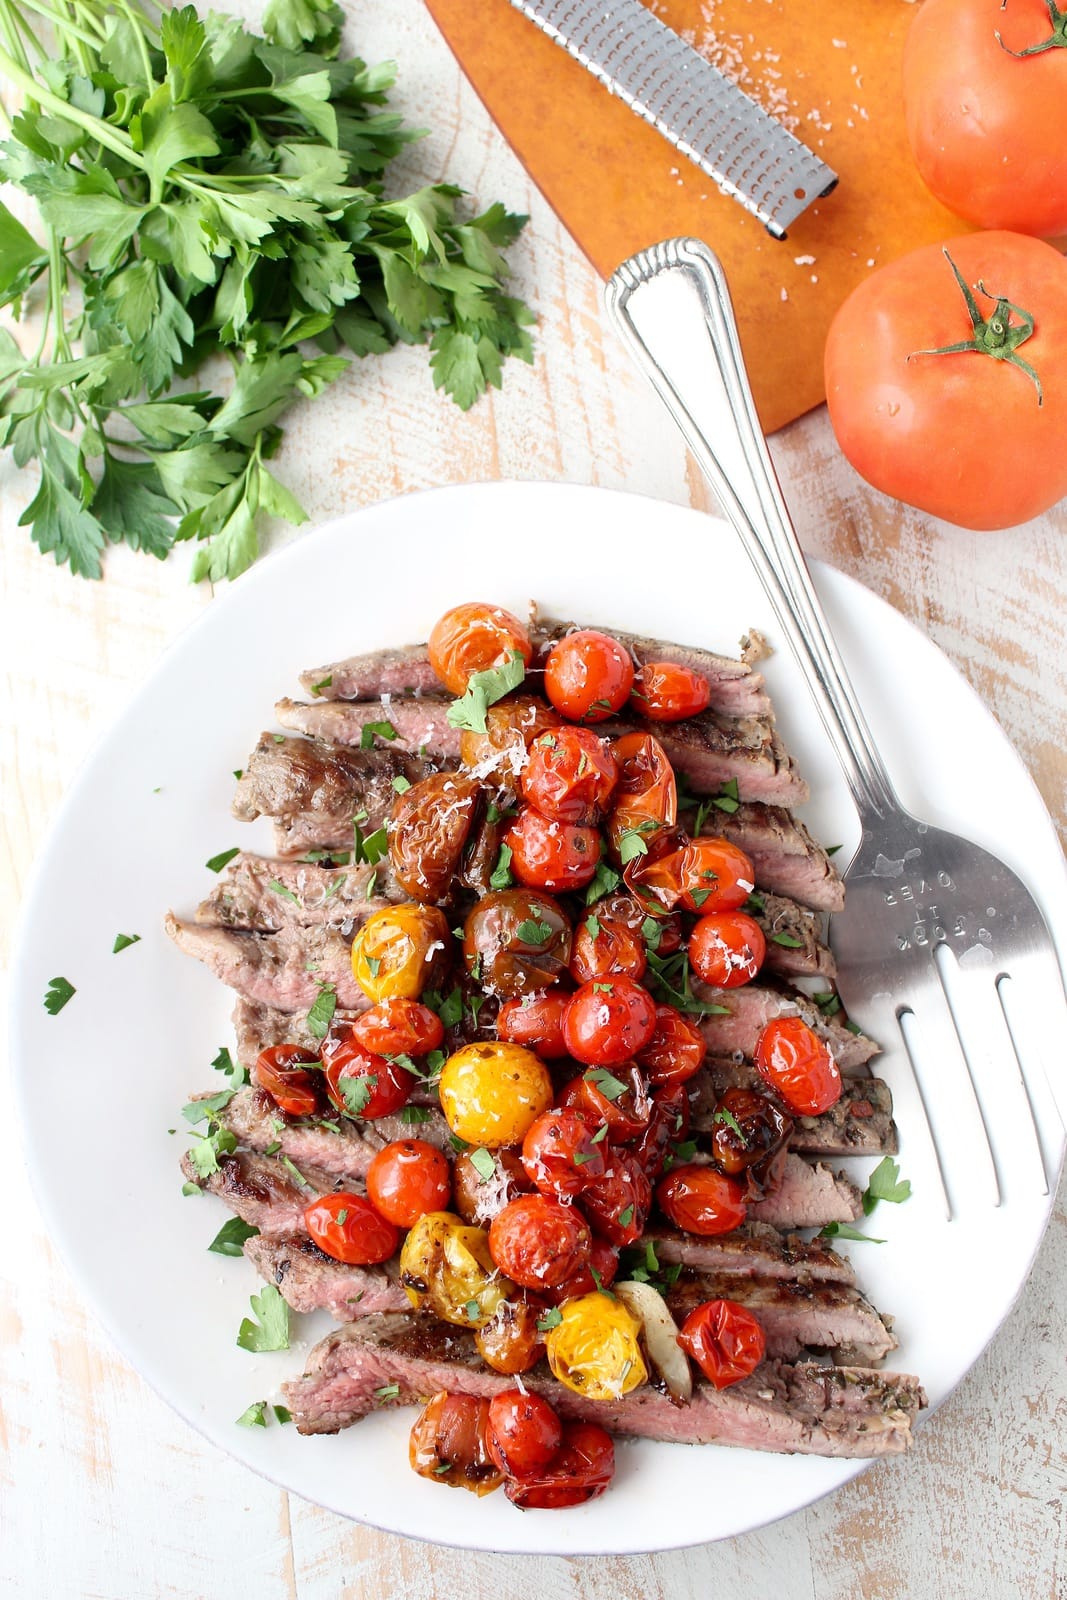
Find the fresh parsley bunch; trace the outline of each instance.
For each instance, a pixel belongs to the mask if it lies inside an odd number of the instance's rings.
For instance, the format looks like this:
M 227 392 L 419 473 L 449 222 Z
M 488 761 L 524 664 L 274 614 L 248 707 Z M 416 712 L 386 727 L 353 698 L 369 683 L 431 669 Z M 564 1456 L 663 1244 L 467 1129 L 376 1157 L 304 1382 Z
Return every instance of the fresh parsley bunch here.
M 256 558 L 261 516 L 303 521 L 306 514 L 266 466 L 282 438 L 278 421 L 295 398 L 320 394 L 350 364 L 343 353 L 380 354 L 396 343 L 430 343 L 434 382 L 466 410 L 500 375 L 507 355 L 531 359 L 529 309 L 503 291 L 508 269 L 502 253 L 525 223 L 498 204 L 465 221 L 459 188 L 442 183 L 387 201 L 381 176 L 389 160 L 418 135 L 384 107 L 394 68 L 336 59 L 343 13 L 331 0 L 269 0 L 262 38 L 233 18 L 184 8 L 159 12 L 133 0 L 0 0 L 0 72 L 27 97 L 0 149 L 0 175 L 34 196 L 40 211 L 39 238 L 0 204 L 0 301 L 16 314 L 42 296 L 45 325 L 39 348 L 26 355 L 9 332 L 0 331 L 0 439 L 20 464 L 40 463 L 41 485 L 21 520 L 41 548 L 85 577 L 99 577 L 106 544 L 123 542 L 162 558 L 177 540 L 198 540 L 192 578 L 234 578 Z M 221 351 L 233 362 L 233 383 L 226 395 L 189 383 L 206 357 Z

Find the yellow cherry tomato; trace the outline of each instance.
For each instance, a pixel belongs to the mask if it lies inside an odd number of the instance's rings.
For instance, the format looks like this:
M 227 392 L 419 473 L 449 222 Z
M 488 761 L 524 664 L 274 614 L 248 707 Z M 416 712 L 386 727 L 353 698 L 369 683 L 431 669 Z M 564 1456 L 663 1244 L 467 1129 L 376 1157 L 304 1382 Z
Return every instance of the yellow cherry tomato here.
M 440 1102 L 451 1132 L 468 1143 L 493 1148 L 520 1143 L 534 1120 L 551 1106 L 553 1095 L 552 1079 L 543 1063 L 533 1052 L 513 1043 L 493 1042 L 472 1043 L 451 1055 L 442 1069 L 439 1086 Z
M 374 1003 L 393 998 L 418 999 L 425 988 L 434 986 L 447 961 L 451 935 L 444 913 L 435 907 L 412 903 L 387 907 L 372 914 L 361 927 L 352 944 L 352 969 L 356 981 Z
M 560 1308 L 561 1321 L 545 1334 L 546 1352 L 551 1369 L 557 1379 L 575 1392 L 593 1400 L 616 1400 L 647 1381 L 648 1375 L 638 1338 L 640 1325 L 619 1300 L 598 1291 L 566 1301 Z
M 415 1308 L 428 1308 L 444 1321 L 478 1330 L 491 1321 L 508 1296 L 517 1294 L 514 1284 L 500 1275 L 489 1253 L 487 1230 L 468 1225 L 454 1213 L 437 1211 L 424 1214 L 408 1232 L 400 1256 L 400 1282 Z

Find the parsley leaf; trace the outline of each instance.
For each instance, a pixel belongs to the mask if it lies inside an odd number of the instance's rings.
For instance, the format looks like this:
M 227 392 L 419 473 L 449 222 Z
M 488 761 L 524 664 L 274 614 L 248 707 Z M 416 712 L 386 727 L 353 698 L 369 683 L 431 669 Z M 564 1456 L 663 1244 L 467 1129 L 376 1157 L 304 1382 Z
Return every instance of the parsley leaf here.
M 469 1153 L 469 1157 L 471 1164 L 484 1182 L 490 1181 L 496 1174 L 496 1162 L 490 1151 L 483 1146 Z
M 220 1158 L 231 1153 L 236 1149 L 237 1141 L 233 1134 L 215 1125 L 209 1125 L 209 1130 L 205 1136 L 189 1148 L 188 1154 L 199 1179 L 205 1180 L 220 1170 Z
M 550 1331 L 562 1323 L 562 1311 L 557 1307 L 552 1307 L 536 1323 L 537 1330 L 543 1332 Z
M 320 696 L 324 690 L 332 686 L 333 679 L 330 673 L 315 683 L 311 685 L 311 693 L 315 696 Z
M 724 1105 L 719 1105 L 716 1110 L 713 1117 L 713 1122 L 721 1122 L 731 1130 L 744 1146 L 748 1146 L 748 1139 L 733 1113 Z
M 236 1425 L 248 1428 L 253 1427 L 267 1427 L 266 1411 L 267 1407 L 267 1401 L 259 1401 L 251 1404 L 236 1420 Z
M 369 1074 L 357 1077 L 338 1077 L 337 1088 L 344 1100 L 346 1113 L 353 1117 L 362 1117 L 371 1100 L 378 1081 L 378 1074 Z
M 585 892 L 585 905 L 591 905 L 613 891 L 621 881 L 621 875 L 602 860 L 598 864 L 593 878 L 590 882 Z
M 874 1238 L 845 1223 L 831 1222 L 824 1227 L 817 1236 L 821 1238 L 831 1238 L 838 1237 L 842 1239 L 883 1244 L 886 1240 Z
M 242 1064 L 234 1063 L 228 1047 L 221 1047 L 211 1064 L 214 1069 L 223 1073 L 230 1088 L 235 1090 L 248 1083 L 248 1071 Z
M 207 1248 L 210 1252 L 230 1257 L 239 1257 L 243 1255 L 242 1245 L 246 1240 L 259 1234 L 259 1229 L 245 1222 L 238 1217 L 232 1217 L 222 1227 Z
M 798 949 L 804 947 L 805 941 L 783 932 L 779 932 L 771 935 L 771 942 L 786 948 Z
M 516 929 L 516 937 L 525 944 L 541 947 L 548 943 L 553 933 L 552 925 L 542 920 L 525 919 L 519 923 Z
M 301 903 L 297 895 L 276 879 L 269 880 L 269 889 L 280 897 L 292 903 L 299 905 Z
M 512 858 L 512 850 L 507 844 L 501 844 L 496 865 L 489 879 L 490 887 L 495 890 L 503 890 L 511 887 L 514 882 L 510 869 L 510 865 Z
M 112 953 L 119 953 L 141 940 L 141 936 L 138 934 L 127 935 L 121 933 L 116 935 L 112 949 Z
M 59 976 L 50 980 L 44 1000 L 44 1006 L 49 1015 L 53 1016 L 57 1015 L 75 994 L 76 990 L 65 977 Z
M 209 859 L 205 864 L 207 869 L 217 874 L 232 860 L 240 853 L 239 847 L 232 847 Z
M 486 710 L 522 684 L 525 674 L 525 663 L 521 653 L 514 650 L 505 666 L 472 673 L 465 694 L 448 706 L 447 719 L 450 726 L 482 733 L 486 732 Z
M 626 1092 L 628 1085 L 612 1074 L 608 1068 L 599 1067 L 587 1070 L 583 1075 L 586 1081 L 590 1082 L 605 1098 L 612 1102 L 616 1101 Z
M 627 830 L 622 834 L 619 845 L 619 858 L 624 866 L 641 856 L 648 854 L 648 847 L 639 830 Z
M 307 1014 L 305 1021 L 308 1032 L 316 1039 L 325 1039 L 336 1008 L 337 1002 L 336 993 L 332 986 L 327 985 L 322 987 L 316 999 Z
M 376 735 L 388 741 L 393 741 L 398 737 L 397 732 L 392 723 L 387 720 L 379 720 L 366 722 L 362 727 L 360 739 L 360 749 L 365 750 L 373 748 Z
M 255 1354 L 289 1349 L 289 1307 L 276 1286 L 267 1283 L 260 1292 L 249 1297 L 254 1317 L 260 1318 L 258 1323 L 251 1318 L 245 1318 L 241 1323 L 236 1341 L 239 1347 Z
M 902 1203 L 910 1197 L 913 1188 L 909 1179 L 900 1180 L 900 1171 L 898 1163 L 891 1156 L 886 1156 L 871 1173 L 866 1191 L 863 1196 L 863 1207 L 865 1215 L 870 1215 L 879 1201 Z

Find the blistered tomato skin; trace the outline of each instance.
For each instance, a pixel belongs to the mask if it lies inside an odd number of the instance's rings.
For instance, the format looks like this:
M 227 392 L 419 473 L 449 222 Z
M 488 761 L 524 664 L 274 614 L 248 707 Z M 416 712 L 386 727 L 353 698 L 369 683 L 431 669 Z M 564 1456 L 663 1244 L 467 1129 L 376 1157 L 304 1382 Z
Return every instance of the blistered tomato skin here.
M 594 823 L 607 808 L 618 778 L 617 764 L 607 745 L 590 729 L 579 727 L 562 727 L 557 731 L 542 732 L 529 746 L 529 759 L 519 781 L 523 798 L 546 818 L 569 823 Z
M 617 852 L 626 833 L 637 831 L 646 839 L 657 829 L 673 827 L 677 820 L 677 785 L 673 769 L 661 744 L 651 735 L 636 732 L 622 736 L 610 746 L 619 770 L 619 778 L 613 807 L 607 825 L 609 844 Z
M 559 903 L 549 896 L 524 889 L 495 891 L 482 897 L 469 914 L 464 925 L 463 957 L 470 976 L 488 991 L 504 999 L 521 997 L 549 988 L 566 970 L 572 947 L 571 926 Z
M 757 1039 L 754 1057 L 756 1069 L 791 1110 L 802 1116 L 817 1116 L 832 1108 L 840 1098 L 842 1090 L 841 1076 L 828 1047 L 800 1017 L 781 1017 L 768 1023 Z
M 554 1409 L 543 1397 L 516 1388 L 498 1393 L 489 1403 L 487 1438 L 489 1454 L 500 1471 L 510 1477 L 525 1477 L 548 1466 L 562 1443 L 562 1425 Z
M 487 775 L 507 782 L 512 788 L 525 765 L 527 748 L 539 734 L 563 727 L 559 714 L 542 700 L 528 695 L 516 694 L 489 707 L 486 713 L 486 730 L 482 732 L 464 728 L 460 738 L 460 755 L 465 767 L 476 767 Z
M 365 1050 L 349 1029 L 346 1036 L 331 1039 L 323 1052 L 325 1088 L 333 1105 L 346 1116 L 365 1121 L 396 1114 L 407 1104 L 416 1083 L 415 1076 L 397 1063 L 372 1054 Z
M 614 1066 L 630 1060 L 648 1044 L 655 1030 L 656 1018 L 655 1004 L 648 992 L 630 978 L 620 977 L 601 982 L 583 984 L 572 997 L 564 1019 L 564 1037 L 572 1057 L 586 1065 Z
M 643 976 L 647 968 L 646 946 L 641 934 L 622 922 L 615 922 L 591 912 L 577 924 L 574 933 L 570 965 L 571 975 L 578 984 L 620 976 L 625 976 L 637 981 Z
M 765 1094 L 741 1087 L 731 1087 L 725 1091 L 717 1106 L 710 1137 L 710 1152 L 719 1168 L 729 1175 L 739 1175 L 753 1168 L 764 1168 L 785 1145 L 793 1129 L 793 1122 Z
M 634 679 L 634 667 L 629 655 L 619 642 L 594 630 L 580 630 L 566 636 L 552 647 L 545 662 L 545 691 L 552 705 L 564 716 L 575 722 L 595 723 L 606 719 L 622 708 L 628 698 Z
M 619 1264 L 618 1251 L 604 1239 L 594 1234 L 588 1262 L 571 1277 L 550 1289 L 538 1290 L 538 1298 L 551 1305 L 560 1306 L 567 1300 L 608 1288 L 617 1276 Z
M 608 1152 L 604 1173 L 589 1184 L 580 1197 L 580 1203 L 592 1229 L 612 1247 L 622 1248 L 635 1243 L 643 1232 L 651 1205 L 652 1193 L 651 1182 L 638 1156 L 627 1149 L 614 1148 Z
M 683 1083 L 693 1076 L 703 1063 L 706 1053 L 706 1042 L 696 1024 L 670 1005 L 657 1005 L 655 1031 L 646 1046 L 638 1053 L 637 1062 L 652 1083 L 658 1086 Z
M 551 1288 L 571 1277 L 589 1261 L 591 1238 L 587 1223 L 575 1208 L 543 1194 L 535 1194 L 515 1199 L 494 1218 L 489 1231 L 489 1247 L 492 1258 L 501 1272 L 514 1282 L 527 1289 Z
M 460 1217 L 450 1212 L 435 1212 L 422 1215 L 409 1231 L 403 1243 L 400 1259 L 400 1283 L 415 1309 L 426 1309 L 453 1325 L 477 1329 L 485 1327 L 498 1312 L 503 1302 L 518 1295 L 515 1285 L 501 1275 L 489 1251 L 488 1233 L 482 1228 L 466 1225 Z
M 674 1167 L 660 1182 L 656 1191 L 656 1199 L 662 1211 L 676 1227 L 702 1237 L 709 1237 L 732 1231 L 744 1222 L 746 1214 L 744 1192 L 738 1183 L 711 1167 L 692 1164 Z
M 304 1210 L 305 1226 L 314 1243 L 328 1256 L 345 1264 L 368 1265 L 381 1263 L 394 1255 L 400 1243 L 400 1235 L 396 1227 L 379 1213 L 368 1199 L 349 1193 L 332 1193 L 311 1202 Z
M 255 1082 L 268 1093 L 281 1110 L 292 1116 L 309 1116 L 314 1114 L 320 1107 L 319 1075 L 305 1069 L 310 1065 L 319 1065 L 317 1056 L 295 1045 L 283 1044 L 264 1049 L 257 1059 L 253 1074 Z
M 492 1152 L 492 1173 L 488 1169 L 483 1158 L 475 1159 L 475 1153 L 463 1152 L 457 1157 L 452 1170 L 455 1209 L 468 1223 L 487 1228 L 495 1215 L 520 1194 L 532 1192 L 534 1187 L 527 1176 L 518 1152 L 511 1148 L 500 1148 Z
M 384 908 L 372 914 L 358 931 L 352 945 L 352 967 L 355 980 L 373 1003 L 395 998 L 418 1000 L 425 989 L 435 987 L 446 968 L 453 941 L 447 920 L 438 908 L 420 904 L 403 904 Z
M 639 1340 L 639 1325 L 619 1299 L 595 1292 L 566 1302 L 560 1309 L 560 1321 L 545 1334 L 546 1353 L 553 1375 L 568 1388 L 589 1399 L 605 1401 L 617 1400 L 647 1381 L 648 1375 Z
M 749 1376 L 759 1365 L 765 1355 L 765 1335 L 757 1319 L 744 1307 L 735 1302 L 719 1299 L 698 1306 L 687 1316 L 678 1336 L 678 1343 L 697 1364 L 716 1389 L 723 1389 Z
M 438 620 L 431 632 L 428 644 L 429 661 L 437 676 L 453 695 L 464 695 L 473 673 L 505 665 L 517 650 L 527 665 L 533 654 L 528 633 L 519 620 L 501 607 L 473 601 L 452 608 Z
M 743 911 L 716 913 L 702 917 L 691 931 L 689 946 L 690 963 L 697 976 L 710 985 L 727 988 L 738 987 L 750 982 L 758 975 L 766 957 L 766 938 L 758 923 Z
M 481 1357 L 491 1369 L 509 1375 L 516 1375 L 528 1371 L 537 1364 L 543 1354 L 543 1337 L 537 1325 L 540 1315 L 538 1307 L 522 1299 L 509 1299 L 502 1302 L 491 1319 L 475 1332 L 475 1343 Z
M 527 1132 L 522 1145 L 522 1162 L 528 1178 L 543 1193 L 562 1198 L 573 1198 L 604 1172 L 604 1136 L 594 1143 L 597 1127 L 590 1127 L 583 1116 L 572 1109 L 550 1110 L 536 1119 Z
M 601 853 L 600 835 L 595 827 L 549 820 L 529 806 L 524 806 L 505 832 L 504 841 L 512 852 L 511 870 L 516 879 L 527 886 L 559 893 L 584 888 L 594 877 Z
M 467 1394 L 441 1391 L 430 1399 L 412 1426 L 409 1445 L 409 1461 L 415 1472 L 436 1482 L 467 1489 L 482 1496 L 500 1486 L 501 1474 L 490 1456 L 487 1441 L 490 1401 Z
M 368 1170 L 366 1180 L 368 1196 L 378 1211 L 395 1226 L 409 1228 L 425 1213 L 447 1209 L 452 1189 L 450 1165 L 446 1157 L 434 1147 L 417 1138 L 392 1142 L 376 1154 Z
M 442 1069 L 439 1086 L 440 1103 L 451 1132 L 468 1144 L 490 1148 L 521 1143 L 532 1122 L 552 1104 L 552 1082 L 546 1067 L 534 1053 L 516 1045 L 499 1042 L 469 1044 L 451 1056 Z
M 412 785 L 394 801 L 389 829 L 389 857 L 394 876 L 407 895 L 420 902 L 435 902 L 448 898 L 475 816 L 482 787 L 463 773 L 439 771 Z
M 508 1500 L 522 1509 L 561 1509 L 579 1505 L 599 1496 L 606 1489 L 614 1474 L 614 1446 L 610 1434 L 598 1425 L 584 1422 L 565 1422 L 560 1447 L 548 1467 L 521 1478 L 508 1478 L 504 1484 Z
M 559 1097 L 560 1105 L 579 1113 L 592 1130 L 606 1124 L 608 1143 L 624 1144 L 639 1138 L 647 1126 L 653 1107 L 643 1074 L 630 1062 L 611 1068 L 590 1068 L 566 1084 Z
M 753 864 L 747 855 L 726 839 L 701 836 L 687 844 L 682 853 L 680 877 L 680 904 L 688 910 L 703 913 L 735 910 L 741 907 L 755 888 Z
M 362 1045 L 373 1054 L 422 1056 L 440 1047 L 444 1037 L 444 1028 L 439 1016 L 427 1006 L 412 1000 L 394 998 L 372 1006 L 352 1022 L 352 1032 Z
M 706 709 L 710 701 L 710 688 L 706 678 L 685 666 L 668 662 L 660 663 L 645 662 L 636 675 L 632 691 L 632 698 L 638 710 L 651 719 L 659 721 L 674 722 L 696 715 Z
M 506 1000 L 500 1008 L 496 1021 L 497 1034 L 502 1040 L 522 1045 L 535 1051 L 543 1060 L 557 1060 L 566 1057 L 567 1049 L 563 1034 L 563 1019 L 570 996 L 560 991 Z

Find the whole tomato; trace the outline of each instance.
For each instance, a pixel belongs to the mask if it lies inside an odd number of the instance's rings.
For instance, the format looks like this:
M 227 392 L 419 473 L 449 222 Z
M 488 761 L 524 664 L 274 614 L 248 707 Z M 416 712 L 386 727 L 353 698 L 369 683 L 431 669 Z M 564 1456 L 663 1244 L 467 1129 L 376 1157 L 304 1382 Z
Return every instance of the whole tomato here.
M 601 852 L 600 836 L 596 828 L 586 824 L 574 824 L 549 820 L 528 805 L 520 808 L 518 817 L 510 823 L 504 835 L 504 841 L 511 851 L 511 869 L 517 881 L 529 887 L 561 892 L 584 888 L 594 877 Z
M 575 927 L 570 964 L 571 975 L 578 984 L 618 976 L 626 976 L 638 981 L 647 969 L 646 946 L 641 934 L 622 922 L 614 922 L 595 911 L 590 913 Z
M 588 1262 L 573 1275 L 555 1287 L 538 1291 L 539 1298 L 551 1305 L 560 1305 L 566 1300 L 585 1295 L 609 1287 L 617 1275 L 619 1263 L 618 1252 L 604 1238 L 593 1236 Z
M 593 1126 L 576 1110 L 564 1108 L 545 1112 L 532 1123 L 523 1140 L 521 1159 L 528 1179 L 540 1192 L 564 1199 L 573 1198 L 605 1170 L 604 1147 L 606 1128 Z
M 490 1402 L 484 1397 L 441 1391 L 430 1399 L 413 1424 L 409 1442 L 409 1462 L 416 1472 L 436 1482 L 468 1489 L 480 1496 L 499 1487 L 501 1475 L 489 1452 L 487 1440 Z
M 367 1172 L 366 1180 L 368 1196 L 381 1215 L 398 1227 L 409 1228 L 425 1213 L 447 1209 L 452 1190 L 452 1175 L 449 1161 L 441 1151 L 421 1140 L 407 1139 L 389 1143 L 375 1155 Z
M 507 1476 L 522 1478 L 546 1468 L 556 1454 L 562 1441 L 562 1427 L 559 1417 L 550 1404 L 540 1396 L 524 1390 L 512 1389 L 497 1393 L 490 1402 L 486 1437 L 490 1456 L 497 1467 Z
M 571 998 L 564 1020 L 564 1037 L 572 1057 L 586 1065 L 613 1066 L 628 1061 L 649 1042 L 655 1030 L 656 1014 L 655 1004 L 648 992 L 632 979 L 622 976 L 617 978 L 583 984 Z
M 552 705 L 564 716 L 576 722 L 594 723 L 605 720 L 625 704 L 634 680 L 633 663 L 623 646 L 609 636 L 593 630 L 579 630 L 566 636 L 552 647 L 545 661 L 545 690 Z
M 638 1157 L 627 1149 L 611 1148 L 608 1152 L 604 1172 L 587 1186 L 581 1197 L 581 1205 L 593 1230 L 611 1245 L 620 1248 L 633 1244 L 643 1233 L 651 1205 L 652 1195 L 651 1182 Z
M 608 745 L 587 727 L 563 727 L 539 734 L 530 744 L 528 760 L 519 780 L 522 797 L 546 818 L 569 823 L 594 823 L 607 806 L 618 778 L 617 765 Z
M 282 1111 L 292 1116 L 311 1116 L 318 1110 L 320 1105 L 319 1083 L 316 1074 L 305 1069 L 310 1065 L 319 1066 L 318 1058 L 301 1047 L 289 1043 L 266 1048 L 259 1054 L 253 1073 L 256 1083 L 268 1093 Z
M 757 1319 L 744 1307 L 735 1302 L 719 1299 L 698 1306 L 687 1316 L 678 1335 L 678 1343 L 697 1363 L 706 1377 L 716 1389 L 723 1389 L 750 1375 L 762 1361 L 765 1351 L 765 1335 Z
M 422 1056 L 440 1047 L 444 1037 L 444 1028 L 439 1016 L 427 1006 L 411 999 L 391 998 L 372 1006 L 351 1024 L 353 1036 L 372 1054 Z
M 707 679 L 687 666 L 670 662 L 656 663 L 646 662 L 637 673 L 631 695 L 637 709 L 650 719 L 670 722 L 683 720 L 706 709 L 710 700 L 710 689 Z
M 631 1062 L 610 1069 L 603 1067 L 590 1068 L 566 1085 L 560 1095 L 560 1104 L 579 1113 L 592 1130 L 606 1124 L 608 1141 L 613 1144 L 627 1143 L 641 1137 L 648 1124 L 653 1106 L 643 1075 Z
M 706 1042 L 697 1025 L 671 1005 L 656 1006 L 654 1034 L 638 1055 L 637 1062 L 654 1085 L 670 1085 L 682 1083 L 691 1078 L 702 1065 L 706 1052 Z
M 1067 494 L 1067 261 L 1048 244 L 1019 234 L 992 232 L 959 237 L 946 247 L 926 246 L 871 274 L 842 305 L 831 326 L 824 355 L 827 401 L 837 441 L 855 469 L 877 488 L 928 513 L 970 529 L 1005 529 L 1039 515 Z
M 562 1030 L 564 1016 L 570 995 L 556 991 L 540 994 L 531 994 L 506 1000 L 501 1006 L 496 1019 L 497 1036 L 502 1040 L 526 1046 L 545 1060 L 563 1059 L 568 1053 Z
M 472 673 L 505 665 L 517 651 L 528 665 L 532 655 L 532 646 L 526 629 L 513 615 L 500 607 L 482 603 L 465 603 L 451 609 L 440 618 L 430 633 L 428 651 L 431 667 L 453 695 L 464 695 Z
M 1062 26 L 1054 33 L 1046 0 L 926 0 L 915 16 L 906 41 L 903 67 L 904 107 L 908 137 L 919 172 L 936 197 L 952 211 L 984 228 L 1003 228 L 1049 237 L 1067 232 L 1067 157 L 1062 138 L 1064 113 L 1067 106 L 1067 51 Z M 1036 49 L 1053 37 L 1059 47 Z
M 368 1052 L 348 1030 L 348 1037 L 332 1044 L 328 1058 L 324 1050 L 326 1090 L 332 1103 L 344 1114 L 362 1120 L 371 1120 L 397 1113 L 406 1105 L 416 1084 L 415 1076 L 398 1063 Z
M 754 1055 L 756 1069 L 791 1110 L 803 1116 L 819 1116 L 836 1104 L 842 1093 L 841 1076 L 828 1047 L 802 1019 L 796 1016 L 775 1018 L 762 1029 L 757 1039 Z
M 525 1289 L 552 1288 L 575 1274 L 590 1258 L 591 1238 L 587 1224 L 575 1207 L 541 1194 L 532 1194 L 512 1201 L 494 1217 L 489 1230 L 489 1249 L 494 1263 L 505 1276 Z
M 597 1424 L 585 1422 L 564 1422 L 560 1446 L 548 1465 L 523 1477 L 509 1477 L 505 1482 L 505 1494 L 511 1502 L 523 1509 L 559 1509 L 579 1505 L 602 1494 L 612 1479 L 614 1472 L 614 1446 L 611 1436 Z
M 712 1167 L 693 1164 L 674 1167 L 659 1183 L 656 1193 L 657 1202 L 667 1217 L 676 1227 L 700 1236 L 708 1237 L 731 1231 L 745 1221 L 746 1206 L 741 1186 Z
M 701 918 L 692 930 L 688 949 L 691 966 L 699 978 L 710 985 L 728 988 L 742 986 L 755 978 L 763 964 L 766 953 L 766 938 L 758 923 L 743 911 L 713 913 Z
M 609 843 L 618 852 L 627 833 L 636 833 L 645 840 L 658 829 L 672 827 L 677 819 L 677 785 L 673 769 L 661 743 L 651 735 L 633 731 L 616 740 L 611 748 L 619 773 L 614 805 L 607 826 Z
M 396 1227 L 379 1213 L 367 1198 L 350 1193 L 341 1192 L 325 1195 L 310 1203 L 304 1210 L 304 1223 L 312 1239 L 324 1254 L 343 1263 L 361 1265 L 377 1264 L 389 1259 L 397 1250 L 401 1237 Z

